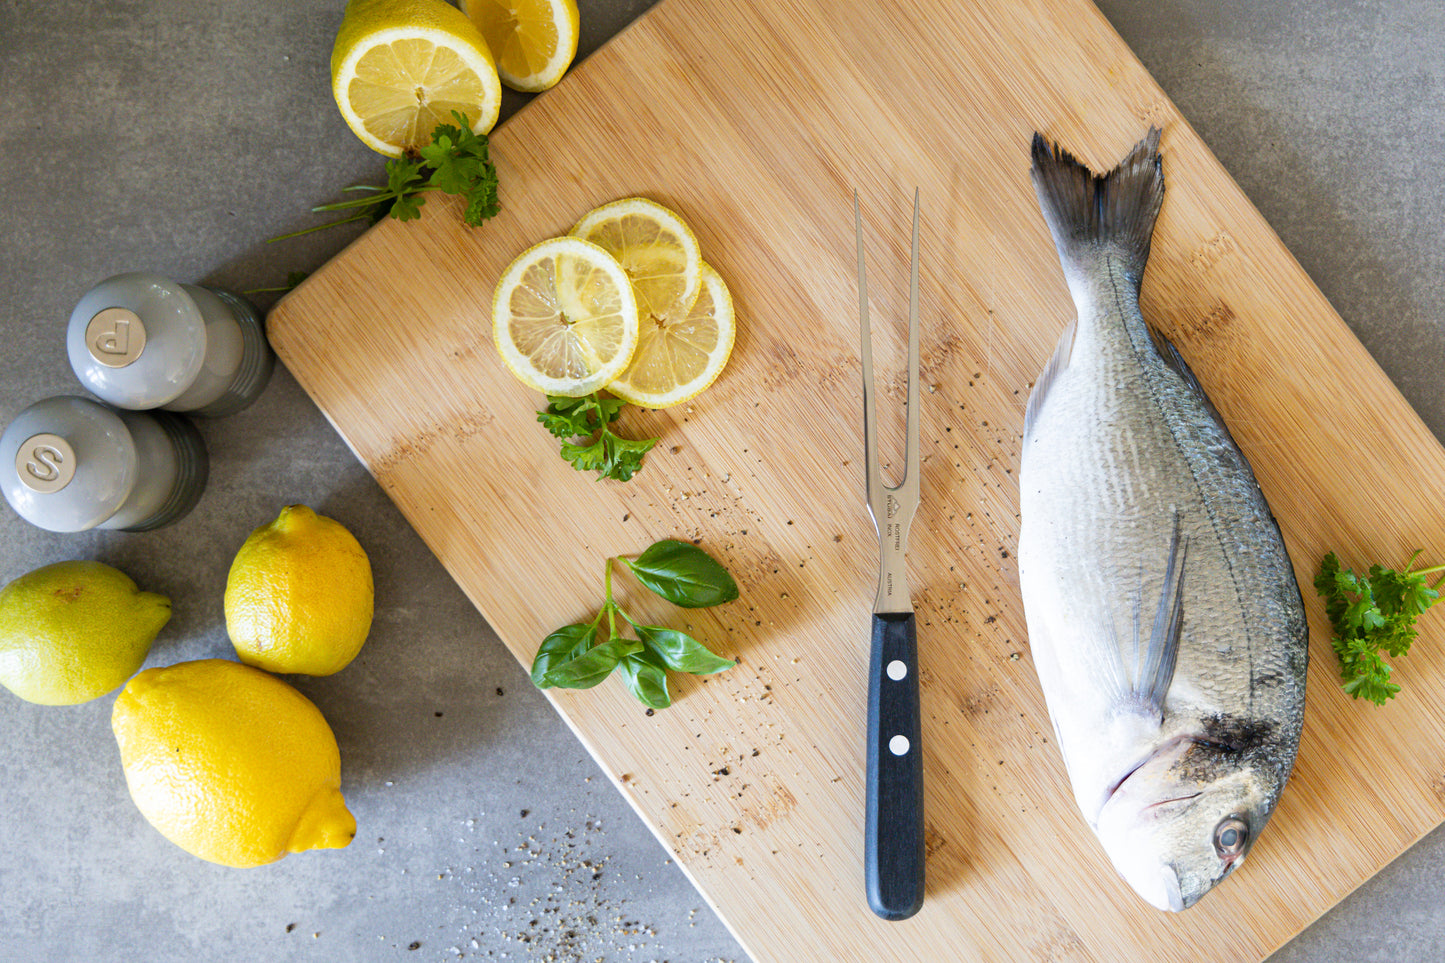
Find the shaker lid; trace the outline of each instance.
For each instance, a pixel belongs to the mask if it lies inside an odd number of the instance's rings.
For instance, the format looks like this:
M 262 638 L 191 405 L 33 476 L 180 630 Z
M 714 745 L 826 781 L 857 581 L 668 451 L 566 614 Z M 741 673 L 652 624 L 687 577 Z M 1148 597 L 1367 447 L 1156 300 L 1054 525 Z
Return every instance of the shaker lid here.
M 129 409 L 148 409 L 162 406 L 182 394 L 194 380 L 205 359 L 207 343 L 204 319 L 192 296 L 181 285 L 148 271 L 111 276 L 88 291 L 73 310 L 67 333 L 67 352 L 73 369 L 84 386 L 109 403 Z
M 55 533 L 89 530 L 112 516 L 129 497 L 137 478 L 137 451 L 130 431 L 115 412 L 89 399 L 64 395 L 39 402 L 23 410 L 0 435 L 0 489 L 11 506 L 30 523 Z

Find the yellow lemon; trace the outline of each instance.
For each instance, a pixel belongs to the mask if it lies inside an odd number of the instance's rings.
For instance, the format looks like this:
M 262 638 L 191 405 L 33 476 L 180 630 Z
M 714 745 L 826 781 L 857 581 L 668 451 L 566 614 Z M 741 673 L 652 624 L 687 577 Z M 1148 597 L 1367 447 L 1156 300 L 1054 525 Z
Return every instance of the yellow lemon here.
M 340 757 L 334 734 L 315 705 L 290 685 L 260 670 L 226 660 L 210 659 L 145 670 L 128 683 L 113 705 L 112 724 L 130 794 L 147 821 L 172 842 L 193 855 L 225 866 L 248 867 L 274 862 L 291 852 L 346 846 L 356 834 L 356 824 L 340 793 Z
M 345 526 L 300 504 L 285 507 L 274 521 L 253 531 L 234 558 L 223 597 L 227 631 L 241 661 L 272 672 L 326 675 L 339 671 L 354 659 L 368 635 L 374 611 L 374 586 L 368 556 Z
M 692 309 L 678 318 L 651 318 L 640 322 L 638 346 L 627 369 L 606 388 L 610 393 L 632 404 L 653 409 L 665 408 L 691 399 L 710 385 L 728 361 L 735 337 L 735 325 L 732 301 L 726 285 L 716 271 L 704 262 L 700 267 L 701 291 Z
M 453 109 L 466 116 L 474 132 L 487 133 L 496 124 L 501 102 L 501 90 L 495 62 L 485 39 L 466 15 L 443 0 L 349 0 L 332 50 L 332 91 L 345 122 L 367 146 L 389 156 L 399 156 L 429 144 L 438 124 L 454 124 Z
M 578 397 L 590 394 L 617 377 L 628 364 L 638 341 L 638 311 L 632 285 L 618 260 L 596 245 L 571 236 L 544 240 L 517 257 L 503 273 L 495 291 L 493 307 L 494 339 L 503 361 L 519 380 L 548 394 Z
M 119 570 L 96 561 L 68 561 L 45 566 L 17 578 L 0 590 L 0 683 L 26 701 L 48 705 L 72 705 L 94 699 L 120 686 L 141 667 L 158 632 L 171 617 L 171 604 L 164 596 L 139 590 L 135 582 Z
M 633 283 L 640 322 L 683 318 L 691 310 L 699 294 L 701 257 L 698 243 L 691 229 L 677 213 L 647 198 L 630 197 L 608 203 L 588 212 L 572 229 L 571 234 L 597 244 L 615 257 Z
M 559 81 L 575 57 L 579 34 L 579 15 L 575 0 L 461 0 L 461 8 L 478 27 L 496 58 L 498 72 L 502 83 L 519 91 L 534 92 L 548 89 Z

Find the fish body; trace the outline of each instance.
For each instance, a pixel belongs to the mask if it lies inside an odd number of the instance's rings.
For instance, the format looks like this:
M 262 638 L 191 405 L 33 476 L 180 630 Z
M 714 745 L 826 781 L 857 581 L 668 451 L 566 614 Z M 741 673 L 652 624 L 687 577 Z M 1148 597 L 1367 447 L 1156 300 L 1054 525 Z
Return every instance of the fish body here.
M 1308 629 L 1300 592 L 1280 532 L 1248 463 L 1179 352 L 1146 324 L 1139 307 L 1140 285 L 1164 188 L 1156 129 L 1112 171 L 1100 177 L 1035 135 L 1032 177 L 1079 314 L 1033 388 L 1026 414 L 1020 475 L 1021 517 L 1018 564 L 1032 656 L 1079 808 L 1121 875 L 1151 904 L 1164 910 L 1184 910 L 1241 863 L 1275 808 L 1294 762 L 1303 721 Z

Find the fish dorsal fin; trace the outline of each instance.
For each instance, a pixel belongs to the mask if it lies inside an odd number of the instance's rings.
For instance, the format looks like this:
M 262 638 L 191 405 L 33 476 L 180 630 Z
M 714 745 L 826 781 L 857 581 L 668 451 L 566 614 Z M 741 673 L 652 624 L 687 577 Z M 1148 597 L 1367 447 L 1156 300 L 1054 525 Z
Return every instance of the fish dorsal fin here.
M 1114 650 L 1117 656 L 1111 675 L 1103 681 L 1117 702 L 1145 715 L 1160 717 L 1176 668 L 1183 621 L 1183 582 L 1189 542 L 1188 536 L 1181 534 L 1179 517 L 1176 512 L 1161 589 L 1147 637 L 1142 616 L 1143 575 L 1141 568 L 1140 587 L 1131 600 L 1132 630 L 1127 649 L 1116 636 Z
M 1196 376 L 1177 348 L 1165 335 L 1151 328 L 1150 334 L 1160 357 L 1167 367 L 1178 374 L 1190 391 L 1195 394 L 1215 421 L 1220 425 L 1224 425 L 1221 417 Z
M 1077 324 L 1072 320 L 1064 329 L 1052 355 L 1037 379 L 1031 392 L 1026 406 L 1024 424 L 1024 438 L 1029 437 L 1036 418 L 1057 375 L 1068 366 L 1072 352 Z

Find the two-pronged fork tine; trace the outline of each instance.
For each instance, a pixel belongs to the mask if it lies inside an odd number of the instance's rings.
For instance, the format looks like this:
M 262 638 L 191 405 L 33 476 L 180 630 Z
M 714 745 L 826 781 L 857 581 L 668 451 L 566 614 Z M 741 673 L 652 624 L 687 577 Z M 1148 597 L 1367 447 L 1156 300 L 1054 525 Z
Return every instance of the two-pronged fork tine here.
M 894 487 L 884 486 L 878 450 L 865 262 L 861 216 L 855 192 L 855 224 L 857 236 L 867 504 L 879 536 L 880 572 L 872 619 L 869 692 L 867 798 L 865 833 L 865 869 L 868 900 L 875 914 L 892 921 L 912 916 L 922 905 L 924 886 L 923 793 L 915 618 L 907 586 L 906 555 L 909 526 L 919 502 L 919 437 L 918 258 L 919 196 L 915 191 L 911 255 L 905 472 Z

